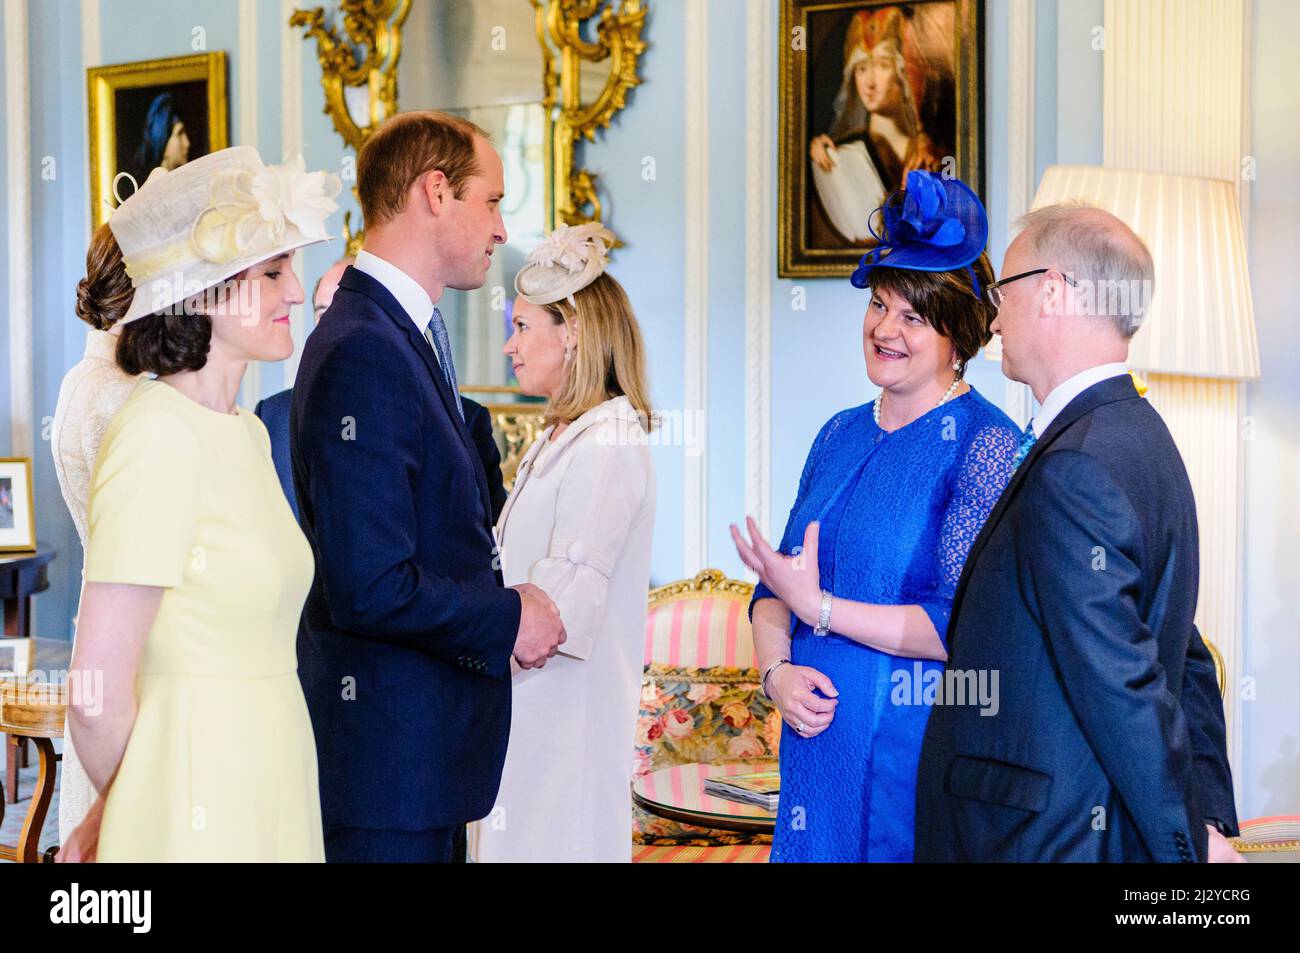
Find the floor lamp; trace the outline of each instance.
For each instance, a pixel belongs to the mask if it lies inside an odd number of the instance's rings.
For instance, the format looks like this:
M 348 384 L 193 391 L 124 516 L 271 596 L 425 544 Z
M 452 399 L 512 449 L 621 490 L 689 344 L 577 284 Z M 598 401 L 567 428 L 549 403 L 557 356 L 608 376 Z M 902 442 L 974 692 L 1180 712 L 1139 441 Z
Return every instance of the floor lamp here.
M 1108 210 L 1128 224 L 1146 243 L 1156 263 L 1154 289 L 1143 324 L 1131 343 L 1129 363 L 1151 386 L 1146 396 L 1164 417 L 1184 458 L 1196 497 L 1200 537 L 1200 589 L 1197 621 L 1202 633 L 1219 647 L 1227 668 L 1225 703 L 1230 739 L 1239 738 L 1238 677 L 1242 655 L 1243 447 L 1242 413 L 1244 381 L 1259 377 L 1259 357 L 1237 185 L 1230 181 L 1097 166 L 1051 166 L 1045 171 L 1032 207 L 1077 201 Z

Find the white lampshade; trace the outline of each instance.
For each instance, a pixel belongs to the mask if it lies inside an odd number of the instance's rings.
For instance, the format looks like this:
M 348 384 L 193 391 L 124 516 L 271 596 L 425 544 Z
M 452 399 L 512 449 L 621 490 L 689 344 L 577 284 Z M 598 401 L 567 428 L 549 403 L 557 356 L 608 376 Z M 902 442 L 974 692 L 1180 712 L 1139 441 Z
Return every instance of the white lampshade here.
M 1150 308 L 1130 347 L 1129 365 L 1145 371 L 1201 377 L 1247 379 L 1259 377 L 1259 357 L 1237 188 L 1229 181 L 1093 166 L 1051 166 L 1046 170 L 1032 208 L 1076 200 L 1110 211 L 1133 229 L 1146 243 L 1154 259 L 1155 279 Z

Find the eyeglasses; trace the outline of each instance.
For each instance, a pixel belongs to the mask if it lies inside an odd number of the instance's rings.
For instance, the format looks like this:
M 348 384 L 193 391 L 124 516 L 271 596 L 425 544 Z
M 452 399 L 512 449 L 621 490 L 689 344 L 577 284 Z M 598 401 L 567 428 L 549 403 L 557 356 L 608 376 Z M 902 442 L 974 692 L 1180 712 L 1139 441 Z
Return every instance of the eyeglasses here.
M 1024 278 L 1046 273 L 1055 269 L 1045 268 L 1039 268 L 1002 279 L 988 286 L 985 292 L 986 298 L 995 310 L 999 310 L 1004 297 L 1002 288 L 1006 285 Z M 1065 281 L 1072 287 L 1077 287 L 1077 281 L 1068 274 L 1061 273 Z

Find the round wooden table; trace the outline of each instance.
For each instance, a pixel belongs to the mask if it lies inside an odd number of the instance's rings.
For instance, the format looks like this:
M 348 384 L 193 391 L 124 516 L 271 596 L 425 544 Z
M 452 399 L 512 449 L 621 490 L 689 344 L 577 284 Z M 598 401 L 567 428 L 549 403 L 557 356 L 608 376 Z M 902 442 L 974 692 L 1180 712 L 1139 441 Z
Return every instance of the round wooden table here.
M 770 834 L 774 831 L 776 813 L 760 806 L 716 797 L 704 793 L 704 780 L 714 776 L 746 774 L 777 770 L 777 762 L 771 761 L 713 764 L 702 763 L 680 765 L 654 771 L 635 780 L 632 787 L 633 802 L 649 813 L 675 821 L 695 826 L 748 834 Z
M 53 739 L 62 738 L 67 701 L 67 685 L 15 679 L 5 681 L 0 687 L 0 729 L 7 737 L 6 744 L 12 748 L 27 740 L 31 740 L 38 753 L 38 777 L 24 821 L 17 846 L 0 844 L 0 858 L 23 863 L 40 861 L 39 841 L 55 788 L 58 757 L 54 750 Z M 0 799 L 0 819 L 3 819 L 3 799 Z

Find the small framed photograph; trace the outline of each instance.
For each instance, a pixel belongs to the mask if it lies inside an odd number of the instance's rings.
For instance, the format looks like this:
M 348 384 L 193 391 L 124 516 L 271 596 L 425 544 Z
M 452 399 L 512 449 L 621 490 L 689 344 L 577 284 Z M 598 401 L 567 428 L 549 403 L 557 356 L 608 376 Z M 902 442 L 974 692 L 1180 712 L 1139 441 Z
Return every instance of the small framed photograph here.
M 113 181 L 120 171 L 130 173 L 141 186 L 155 167 L 170 170 L 193 159 L 228 146 L 227 64 L 224 51 L 90 68 L 88 72 L 92 222 L 96 227 L 107 220 L 114 204 Z M 124 180 L 118 190 L 124 200 L 133 193 L 130 184 Z
M 0 552 L 14 552 L 35 551 L 36 545 L 31 459 L 27 458 L 0 458 Z
M 24 677 L 30 674 L 32 658 L 31 651 L 32 643 L 30 638 L 0 638 L 0 678 L 12 676 Z

